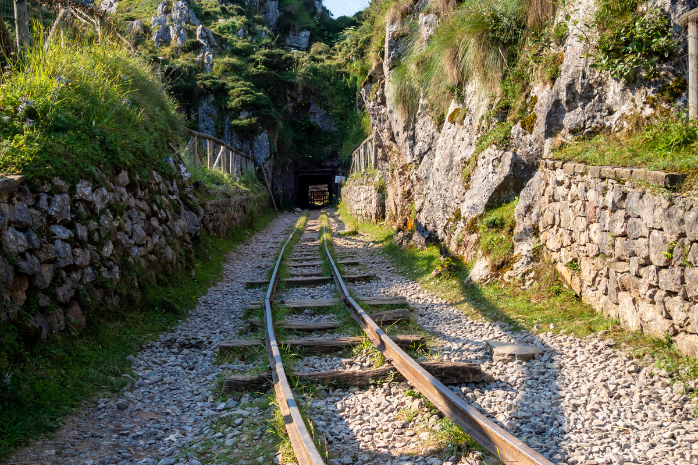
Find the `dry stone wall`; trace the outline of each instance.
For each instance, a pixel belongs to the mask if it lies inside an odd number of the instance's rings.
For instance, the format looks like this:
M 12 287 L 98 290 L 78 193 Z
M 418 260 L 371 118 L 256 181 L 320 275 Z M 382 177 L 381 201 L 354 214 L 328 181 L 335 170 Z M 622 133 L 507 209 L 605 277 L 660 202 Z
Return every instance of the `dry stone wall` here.
M 531 262 L 536 251 L 543 251 L 578 295 L 606 317 L 620 320 L 621 326 L 631 331 L 641 331 L 656 337 L 672 336 L 683 353 L 698 357 L 698 203 L 698 199 L 667 193 L 654 193 L 637 181 L 647 181 L 668 187 L 679 179 L 675 174 L 637 169 L 590 166 L 543 159 L 539 171 L 523 190 L 516 212 L 517 225 L 515 239 L 516 252 L 523 256 L 518 273 Z
M 341 193 L 342 197 L 342 201 L 346 203 L 352 215 L 364 221 L 379 222 L 385 218 L 385 201 L 383 196 L 375 186 L 371 185 L 348 185 L 343 187 Z
M 34 192 L 27 187 L 22 176 L 0 177 L 0 233 L 2 240 L 0 259 L 0 283 L 2 291 L 1 323 L 16 323 L 38 341 L 53 332 L 71 328 L 79 332 L 98 314 L 132 301 L 142 281 L 156 282 L 192 260 L 193 245 L 205 230 L 212 235 L 222 235 L 250 220 L 254 214 L 267 207 L 267 195 L 248 195 L 241 191 L 223 190 L 202 192 L 198 199 L 188 181 L 189 174 L 181 164 L 177 178 L 164 179 L 156 172 L 145 182 L 134 182 L 125 170 L 114 179 L 93 183 L 83 180 L 72 188 L 58 178 Z

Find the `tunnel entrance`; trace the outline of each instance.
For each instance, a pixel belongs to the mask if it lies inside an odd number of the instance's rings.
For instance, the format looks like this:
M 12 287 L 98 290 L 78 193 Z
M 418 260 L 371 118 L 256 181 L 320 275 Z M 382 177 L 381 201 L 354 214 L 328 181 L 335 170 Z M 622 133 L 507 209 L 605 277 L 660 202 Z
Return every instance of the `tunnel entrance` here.
M 335 193 L 335 185 L 334 183 L 335 169 L 328 169 L 324 170 L 302 171 L 296 173 L 296 184 L 297 188 L 296 201 L 296 205 L 301 208 L 320 208 L 331 204 Z

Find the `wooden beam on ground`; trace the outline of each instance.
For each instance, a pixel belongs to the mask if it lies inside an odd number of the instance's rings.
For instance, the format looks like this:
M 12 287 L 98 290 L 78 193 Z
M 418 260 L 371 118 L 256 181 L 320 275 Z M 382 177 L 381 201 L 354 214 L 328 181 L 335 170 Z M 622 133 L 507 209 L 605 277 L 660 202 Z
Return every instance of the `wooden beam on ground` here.
M 285 283 L 297 285 L 306 285 L 319 284 L 333 281 L 333 276 L 309 276 L 307 277 L 296 277 L 281 279 L 280 281 Z M 368 279 L 374 276 L 371 274 L 357 274 L 355 275 L 347 275 L 343 276 L 343 279 L 348 282 L 353 282 Z M 264 285 L 269 283 L 269 280 L 251 280 L 244 283 L 246 286 L 259 285 Z
M 369 385 L 373 381 L 382 379 L 392 374 L 391 380 L 400 381 L 404 379 L 391 364 L 387 364 L 379 368 L 367 370 L 341 370 L 336 371 L 303 373 L 291 372 L 291 376 L 303 379 L 325 383 L 337 381 L 350 385 L 361 386 Z M 444 384 L 457 384 L 482 382 L 485 377 L 478 364 L 453 362 L 423 362 L 419 364 Z M 270 386 L 272 381 L 270 372 L 253 375 L 237 375 L 231 376 L 224 381 L 223 393 L 248 390 L 262 390 Z
M 356 337 L 340 337 L 338 338 L 317 338 L 295 339 L 289 339 L 285 341 L 279 341 L 280 345 L 292 347 L 292 349 L 304 349 L 309 353 L 321 353 L 332 352 L 363 344 L 362 338 Z M 422 345 L 426 343 L 426 337 L 419 335 L 397 335 L 389 337 L 397 344 L 404 347 L 409 347 Z M 240 347 L 249 347 L 257 345 L 263 345 L 262 340 L 256 340 L 248 341 L 224 341 L 219 344 L 219 351 L 222 353 Z
M 330 307 L 341 303 L 340 299 L 335 298 L 333 299 L 322 299 L 300 300 L 290 300 L 286 301 L 282 300 L 276 302 L 290 308 L 313 308 Z M 375 297 L 358 297 L 360 301 L 367 305 L 408 305 L 406 298 L 389 296 L 385 297 L 381 296 Z M 261 307 L 262 303 L 261 301 L 252 301 L 248 306 L 248 308 L 252 309 Z
M 328 331 L 340 328 L 345 323 L 341 322 L 305 323 L 297 322 L 281 321 L 276 326 L 280 328 L 298 331 L 310 332 L 317 331 Z M 410 314 L 408 309 L 397 309 L 371 314 L 370 316 L 377 324 L 392 324 L 410 320 Z M 246 321 L 253 328 L 262 328 L 262 321 L 257 318 L 251 318 Z

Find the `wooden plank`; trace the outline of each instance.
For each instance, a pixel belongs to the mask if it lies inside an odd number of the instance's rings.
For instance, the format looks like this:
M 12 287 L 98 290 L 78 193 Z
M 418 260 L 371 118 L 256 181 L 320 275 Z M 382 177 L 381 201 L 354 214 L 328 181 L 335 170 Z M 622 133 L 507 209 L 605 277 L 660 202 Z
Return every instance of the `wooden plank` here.
M 297 262 L 299 263 L 292 262 L 288 263 L 288 266 L 293 268 L 294 267 L 304 267 L 319 266 L 323 263 L 320 261 L 311 261 L 307 262 Z
M 289 373 L 295 377 L 325 383 L 337 381 L 350 385 L 361 386 L 369 385 L 372 381 L 382 379 L 392 374 L 391 380 L 400 381 L 404 379 L 391 364 L 387 364 L 379 368 L 367 370 L 340 370 L 336 371 L 303 373 L 293 372 Z M 483 382 L 484 375 L 478 364 L 455 362 L 441 362 L 432 361 L 419 363 L 423 368 L 445 384 L 458 384 Z M 224 383 L 223 393 L 248 390 L 264 390 L 271 384 L 271 372 L 266 372 L 254 375 L 236 375 L 228 377 Z
M 332 276 L 308 276 L 306 277 L 296 277 L 279 280 L 289 284 L 299 285 L 306 284 L 318 284 L 332 281 L 333 280 Z M 374 276 L 370 274 L 359 274 L 355 275 L 347 275 L 343 276 L 344 281 L 353 282 L 363 280 Z M 244 282 L 244 285 L 248 286 L 269 284 L 269 280 L 251 280 Z
M 280 328 L 298 331 L 312 332 L 317 331 L 330 331 L 341 327 L 345 323 L 341 322 L 305 323 L 297 322 L 281 321 L 275 325 Z M 373 320 L 380 324 L 392 324 L 410 320 L 410 314 L 408 309 L 398 309 L 375 313 L 370 315 Z M 257 318 L 251 318 L 245 321 L 253 328 L 262 328 L 262 321 Z
M 311 299 L 309 300 L 290 300 L 286 301 L 280 300 L 278 302 L 290 308 L 311 308 L 330 307 L 335 305 L 341 303 L 341 299 Z M 405 297 L 395 297 L 389 296 L 387 297 L 380 296 L 376 297 L 361 297 L 358 299 L 368 305 L 407 305 L 408 303 Z M 251 301 L 247 308 L 259 308 L 263 303 L 259 301 Z
M 356 337 L 341 337 L 339 338 L 317 338 L 295 339 L 289 339 L 285 341 L 279 341 L 280 345 L 291 347 L 293 349 L 304 349 L 309 353 L 323 353 L 332 352 L 363 344 L 362 338 Z M 426 343 L 426 337 L 419 335 L 396 335 L 389 338 L 399 345 L 407 347 L 423 345 Z M 224 341 L 219 344 L 219 351 L 223 353 L 237 347 L 249 347 L 257 345 L 264 345 L 260 339 L 259 341 Z
M 360 263 L 358 260 L 354 259 L 345 259 L 344 260 L 340 260 L 336 261 L 340 264 L 345 265 L 359 265 Z

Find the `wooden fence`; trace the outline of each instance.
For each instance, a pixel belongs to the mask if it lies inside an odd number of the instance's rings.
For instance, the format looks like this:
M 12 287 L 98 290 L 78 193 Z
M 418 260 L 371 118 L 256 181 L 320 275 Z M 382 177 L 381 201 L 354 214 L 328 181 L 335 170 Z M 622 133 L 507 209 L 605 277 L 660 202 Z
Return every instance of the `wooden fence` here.
M 191 136 L 190 140 L 183 151 L 183 157 L 189 158 L 195 166 L 204 166 L 203 158 L 208 169 L 220 169 L 223 173 L 229 175 L 234 173 L 240 175 L 247 171 L 254 171 L 256 167 L 254 158 L 234 148 L 225 142 L 212 136 L 183 127 L 183 131 Z M 261 171 L 263 175 L 265 183 L 275 208 L 278 212 L 265 169 L 260 166 Z M 205 147 L 200 154 L 202 142 Z
M 374 136 L 372 135 L 365 139 L 362 143 L 352 154 L 352 160 L 351 173 L 358 171 L 361 171 L 370 167 L 376 167 L 377 165 L 378 154 Z

